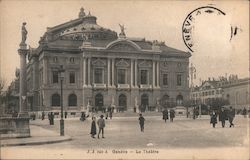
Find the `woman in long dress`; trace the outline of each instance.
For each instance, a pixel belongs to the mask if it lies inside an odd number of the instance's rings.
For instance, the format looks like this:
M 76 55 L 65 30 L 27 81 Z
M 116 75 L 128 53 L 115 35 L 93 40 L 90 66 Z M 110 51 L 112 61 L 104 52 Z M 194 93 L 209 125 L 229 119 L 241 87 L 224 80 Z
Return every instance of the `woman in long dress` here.
M 96 132 L 96 121 L 95 117 L 92 117 L 91 130 L 91 132 L 90 133 L 92 138 L 95 138 Z

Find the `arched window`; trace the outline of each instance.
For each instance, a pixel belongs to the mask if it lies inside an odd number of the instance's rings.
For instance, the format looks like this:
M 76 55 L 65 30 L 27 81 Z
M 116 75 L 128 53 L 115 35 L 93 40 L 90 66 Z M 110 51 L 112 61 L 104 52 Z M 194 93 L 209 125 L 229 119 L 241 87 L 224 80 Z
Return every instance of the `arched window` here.
M 52 106 L 60 106 L 60 95 L 56 93 L 57 94 L 53 94 L 52 97 Z
M 77 96 L 75 94 L 71 94 L 70 96 L 69 94 L 68 101 L 68 106 L 77 106 Z
M 184 104 L 183 103 L 183 96 L 182 95 L 178 95 L 176 98 L 176 102 L 177 106 L 180 105 Z

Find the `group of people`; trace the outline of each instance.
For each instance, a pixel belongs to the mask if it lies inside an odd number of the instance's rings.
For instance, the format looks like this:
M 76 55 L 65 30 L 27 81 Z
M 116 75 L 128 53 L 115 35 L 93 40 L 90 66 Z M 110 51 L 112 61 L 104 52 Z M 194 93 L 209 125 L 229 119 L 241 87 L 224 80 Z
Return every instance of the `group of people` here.
M 235 111 L 231 106 L 229 110 L 230 111 L 226 111 L 224 107 L 222 107 L 219 113 L 219 121 L 221 121 L 222 127 L 223 129 L 225 126 L 226 119 L 227 120 L 229 120 L 230 126 L 229 125 L 230 129 L 232 127 L 234 127 L 233 121 L 235 116 Z M 217 123 L 217 114 L 215 110 L 213 110 L 210 116 L 210 122 L 213 126 L 214 129 Z
M 164 109 L 162 113 L 163 113 L 163 120 L 166 122 L 169 118 L 170 116 L 170 122 L 173 122 L 173 120 L 175 117 L 175 111 L 172 109 L 170 109 L 169 113 L 167 109 Z
M 101 115 L 97 122 L 98 128 L 99 126 L 98 135 L 98 140 L 100 137 L 99 138 L 100 133 L 102 134 L 102 138 L 105 138 L 104 135 L 105 122 L 104 117 L 105 116 Z M 95 138 L 96 133 L 97 135 L 96 118 L 94 117 L 92 117 L 91 130 L 91 132 L 90 133 L 92 138 Z

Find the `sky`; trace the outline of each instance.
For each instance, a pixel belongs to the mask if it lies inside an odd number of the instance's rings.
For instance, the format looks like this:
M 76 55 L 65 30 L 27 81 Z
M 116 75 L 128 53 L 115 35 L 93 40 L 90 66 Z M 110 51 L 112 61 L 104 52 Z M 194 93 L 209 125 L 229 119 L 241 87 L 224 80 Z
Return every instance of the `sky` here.
M 185 51 L 189 51 L 184 42 L 182 36 L 182 26 L 185 19 L 189 13 L 198 8 L 204 6 L 212 6 L 217 8 L 227 14 L 218 16 L 211 14 L 197 17 L 193 23 L 194 29 L 192 36 L 194 46 L 190 62 L 196 67 L 196 75 L 195 84 L 199 84 L 201 80 L 205 80 L 209 77 L 214 77 L 223 76 L 231 74 L 237 74 L 240 78 L 249 77 L 249 1 L 171 1 L 155 0 L 121 0 L 117 1 L 107 0 L 86 0 L 82 1 L 72 0 L 55 0 L 51 1 L 45 0 L 26 0 L 22 1 L 12 0 L 0 0 L 0 77 L 5 80 L 8 85 L 15 77 L 15 69 L 19 67 L 19 56 L 17 52 L 21 38 L 21 28 L 22 22 L 27 22 L 28 37 L 26 43 L 32 47 L 38 47 L 38 42 L 40 38 L 46 31 L 46 27 L 52 27 L 77 18 L 81 7 L 84 7 L 86 13 L 91 12 L 91 14 L 97 17 L 97 23 L 102 26 L 120 33 L 119 24 L 124 24 L 127 37 L 144 37 L 148 40 L 154 40 L 165 41 L 165 45 Z M 230 41 L 231 30 L 231 26 L 240 28 L 235 36 Z

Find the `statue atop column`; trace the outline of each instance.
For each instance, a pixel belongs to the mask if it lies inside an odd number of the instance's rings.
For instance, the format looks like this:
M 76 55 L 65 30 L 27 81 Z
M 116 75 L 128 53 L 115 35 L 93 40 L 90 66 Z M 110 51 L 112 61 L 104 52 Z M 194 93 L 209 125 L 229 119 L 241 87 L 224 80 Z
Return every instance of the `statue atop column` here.
M 26 22 L 23 22 L 22 27 L 21 33 L 22 35 L 22 40 L 20 45 L 26 45 L 26 42 L 25 44 L 27 37 L 28 31 L 27 31 L 25 26 L 26 24 Z
M 118 35 L 122 38 L 126 38 L 125 30 L 125 26 L 120 24 L 119 24 L 121 31 L 122 32 Z

